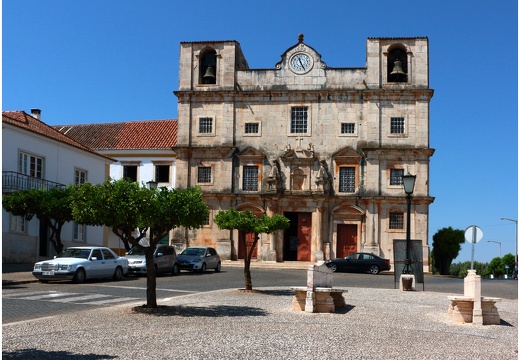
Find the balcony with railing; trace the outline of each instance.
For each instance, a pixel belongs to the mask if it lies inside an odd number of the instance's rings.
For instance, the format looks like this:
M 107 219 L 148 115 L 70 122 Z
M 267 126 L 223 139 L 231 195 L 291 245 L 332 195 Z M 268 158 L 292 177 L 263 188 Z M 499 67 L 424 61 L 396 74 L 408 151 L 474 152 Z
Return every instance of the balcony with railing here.
M 11 171 L 2 171 L 2 193 L 10 193 L 15 191 L 31 189 L 39 189 L 48 190 L 52 188 L 65 188 L 66 185 L 59 183 L 39 178 L 34 177 L 20 173 L 15 172 Z

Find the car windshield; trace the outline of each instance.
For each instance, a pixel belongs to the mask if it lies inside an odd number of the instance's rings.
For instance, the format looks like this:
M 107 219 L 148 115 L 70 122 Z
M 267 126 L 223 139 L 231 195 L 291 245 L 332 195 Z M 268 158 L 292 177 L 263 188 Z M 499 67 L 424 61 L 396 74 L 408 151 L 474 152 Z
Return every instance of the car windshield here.
M 181 255 L 200 256 L 204 256 L 205 252 L 205 249 L 201 248 L 188 248 L 182 251 Z
M 65 250 L 60 254 L 56 257 L 73 258 L 81 258 L 88 259 L 88 257 L 90 253 L 90 249 L 79 249 L 69 248 Z
M 143 250 L 136 246 L 137 247 L 134 247 L 126 254 L 131 255 L 145 255 L 145 254 L 144 250 Z

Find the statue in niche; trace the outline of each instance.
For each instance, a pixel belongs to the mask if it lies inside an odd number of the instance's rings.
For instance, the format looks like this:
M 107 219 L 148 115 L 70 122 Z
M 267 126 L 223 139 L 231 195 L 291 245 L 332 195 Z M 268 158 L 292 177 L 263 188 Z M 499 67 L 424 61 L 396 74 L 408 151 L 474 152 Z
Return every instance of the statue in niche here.
M 276 191 L 277 189 L 278 182 L 280 177 L 279 174 L 278 165 L 278 161 L 274 159 L 271 166 L 271 170 L 268 176 L 267 182 L 270 191 Z
M 320 163 L 320 167 L 316 175 L 315 183 L 316 183 L 318 190 L 320 190 L 325 191 L 327 187 L 328 183 L 328 177 L 329 179 L 328 173 L 326 167 L 326 161 L 321 159 Z

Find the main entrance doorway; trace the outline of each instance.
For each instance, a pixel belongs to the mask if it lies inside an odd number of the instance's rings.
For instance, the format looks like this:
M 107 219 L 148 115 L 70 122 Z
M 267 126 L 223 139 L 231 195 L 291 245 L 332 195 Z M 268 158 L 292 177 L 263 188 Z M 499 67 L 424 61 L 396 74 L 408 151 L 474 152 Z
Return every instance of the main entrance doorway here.
M 311 241 L 312 219 L 312 214 L 304 212 L 287 212 L 283 215 L 290 220 L 290 227 L 284 233 L 284 244 L 283 259 L 286 261 L 311 261 Z
M 337 244 L 336 257 L 339 258 L 345 257 L 357 251 L 357 225 L 351 224 L 337 224 Z
M 239 230 L 239 234 L 240 240 L 244 237 L 245 237 L 246 250 L 248 254 L 254 241 L 254 233 L 245 233 Z M 238 244 L 238 259 L 244 259 L 244 248 L 243 241 L 239 241 Z M 257 250 L 258 246 L 256 245 L 254 249 L 252 254 L 251 259 L 256 259 L 257 257 Z

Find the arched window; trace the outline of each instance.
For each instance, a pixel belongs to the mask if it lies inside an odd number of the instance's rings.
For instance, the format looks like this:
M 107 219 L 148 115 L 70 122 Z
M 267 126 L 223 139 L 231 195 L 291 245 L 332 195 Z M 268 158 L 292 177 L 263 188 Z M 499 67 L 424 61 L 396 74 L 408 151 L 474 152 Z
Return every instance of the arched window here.
M 199 84 L 216 84 L 217 63 L 216 60 L 216 51 L 211 49 L 206 51 L 200 56 L 199 71 L 200 71 L 199 76 Z
M 388 55 L 387 64 L 387 76 L 388 82 L 408 82 L 408 71 L 407 54 L 404 48 L 400 47 L 395 47 L 389 51 Z

